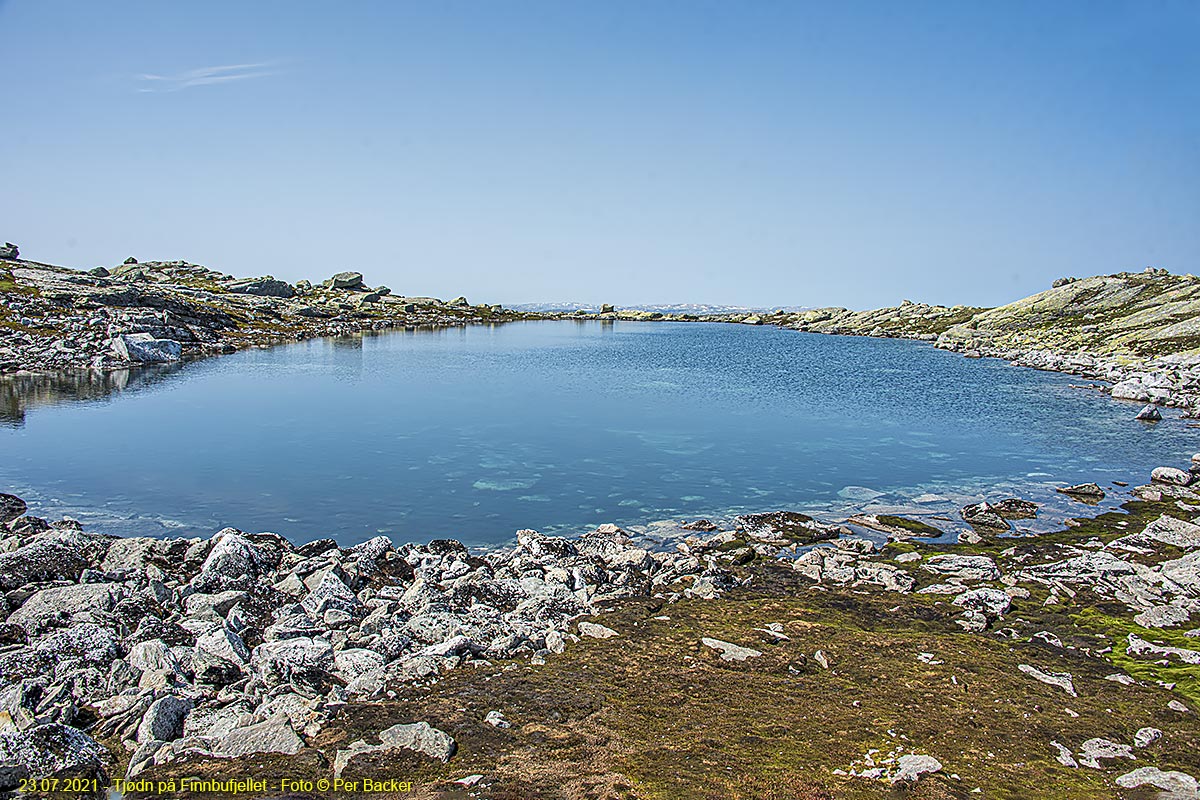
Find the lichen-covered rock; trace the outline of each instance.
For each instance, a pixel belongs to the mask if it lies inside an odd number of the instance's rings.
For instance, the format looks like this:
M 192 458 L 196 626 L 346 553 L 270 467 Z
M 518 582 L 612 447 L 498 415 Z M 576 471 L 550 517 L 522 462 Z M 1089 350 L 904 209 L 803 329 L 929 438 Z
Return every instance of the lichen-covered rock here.
M 95 616 L 112 610 L 121 596 L 121 587 L 116 584 L 80 584 L 47 588 L 33 594 L 15 611 L 11 614 L 8 621 L 24 626 L 26 630 L 35 633 L 56 626 L 66 626 L 93 620 Z
M 241 638 L 238 634 L 224 627 L 221 627 L 197 638 L 192 658 L 192 668 L 198 681 L 216 685 L 222 685 L 238 679 L 251 659 L 251 654 Z
M 298 637 L 280 641 L 266 642 L 253 649 L 250 663 L 256 675 L 268 687 L 289 683 L 318 691 L 328 685 L 335 662 L 333 648 L 327 640 L 319 638 Z
M 17 765 L 23 767 L 29 777 L 50 777 L 63 772 L 81 773 L 99 778 L 105 774 L 104 766 L 109 757 L 108 751 L 84 732 L 72 727 L 57 723 L 48 723 L 25 730 L 0 732 L 0 764 Z
M 379 732 L 380 745 L 368 745 L 365 740 L 358 740 L 352 743 L 349 748 L 337 752 L 334 763 L 334 775 L 339 778 L 346 769 L 352 767 L 356 759 L 374 754 L 385 754 L 399 750 L 405 750 L 421 754 L 442 762 L 448 762 L 457 751 L 457 744 L 450 735 L 424 722 L 407 724 L 398 724 Z
M 90 562 L 84 550 L 77 544 L 56 536 L 44 535 L 14 551 L 0 553 L 0 590 L 16 589 L 28 583 L 60 580 L 77 581 L 82 570 L 90 567 Z
M 175 740 L 183 734 L 184 722 L 193 705 L 193 701 L 173 695 L 165 695 L 152 703 L 146 712 L 137 730 L 136 737 L 139 744 L 154 740 L 166 742 Z
M 278 753 L 286 755 L 294 755 L 302 749 L 303 741 L 292 729 L 288 717 L 283 714 L 278 714 L 262 722 L 234 729 L 220 739 L 214 750 L 214 755 L 233 758 L 260 753 Z
M 994 561 L 986 556 L 979 556 L 952 554 L 939 554 L 926 559 L 920 568 L 926 571 L 942 577 L 955 578 L 962 581 L 991 581 L 1000 579 L 1000 572 Z
M 364 287 L 362 272 L 345 271 L 337 273 L 330 278 L 324 281 L 322 285 L 328 288 L 343 290 L 355 290 Z

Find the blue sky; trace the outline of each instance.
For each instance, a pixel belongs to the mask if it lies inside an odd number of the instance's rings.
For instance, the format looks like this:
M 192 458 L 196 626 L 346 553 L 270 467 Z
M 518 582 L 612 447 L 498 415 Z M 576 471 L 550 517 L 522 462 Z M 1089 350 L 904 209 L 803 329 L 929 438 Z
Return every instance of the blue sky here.
M 912 300 L 993 305 L 1043 289 L 1056 277 L 1163 266 L 1180 273 L 1196 271 L 1200 247 L 1200 2 L 730 2 L 625 0 L 532 2 L 88 2 L 0 1 L 0 168 L 0 237 L 17 242 L 27 258 L 82 267 L 139 259 L 185 259 L 236 274 L 318 279 L 351 268 L 400 292 L 496 302 L 554 300 L 874 306 Z

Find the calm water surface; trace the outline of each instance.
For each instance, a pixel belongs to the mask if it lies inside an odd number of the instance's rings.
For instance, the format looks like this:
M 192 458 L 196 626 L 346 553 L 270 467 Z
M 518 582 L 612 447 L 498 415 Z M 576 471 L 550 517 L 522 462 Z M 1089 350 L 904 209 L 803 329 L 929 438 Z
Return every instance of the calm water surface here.
M 8 424 L 0 427 L 0 484 L 29 500 L 34 514 L 76 516 L 93 528 L 126 535 L 209 534 L 222 526 L 276 531 L 298 541 L 329 536 L 349 545 L 383 532 L 400 541 L 454 536 L 473 546 L 506 541 L 521 527 L 575 533 L 602 522 L 625 524 L 752 510 L 904 504 L 930 492 L 957 499 L 999 485 L 1018 488 L 1055 481 L 1143 480 L 1154 465 L 1184 463 L 1200 446 L 1200 435 L 1175 418 L 1153 426 L 1132 421 L 1137 408 L 1070 385 L 1070 377 L 1016 368 L 996 360 L 968 360 L 916 342 L 811 335 L 765 327 L 713 324 L 544 322 L 315 341 L 202 361 L 165 373 L 134 374 L 123 392 L 93 387 L 74 402 L 61 402 L 62 391 L 8 381 L 2 388 Z

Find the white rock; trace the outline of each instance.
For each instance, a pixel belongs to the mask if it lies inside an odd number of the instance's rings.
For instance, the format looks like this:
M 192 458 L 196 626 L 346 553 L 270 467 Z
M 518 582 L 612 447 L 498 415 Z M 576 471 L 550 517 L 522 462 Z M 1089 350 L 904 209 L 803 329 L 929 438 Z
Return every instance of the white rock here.
M 484 722 L 496 728 L 506 729 L 511 727 L 511 723 L 507 720 L 502 712 L 498 710 L 492 710 L 485 715 Z
M 1155 767 L 1142 767 L 1117 777 L 1115 782 L 1120 787 L 1130 789 L 1148 785 L 1170 793 L 1172 797 L 1187 798 L 1192 798 L 1200 796 L 1200 785 L 1194 777 L 1178 771 L 1163 771 Z
M 580 635 L 593 638 L 604 639 L 620 636 L 616 631 L 603 625 L 584 621 L 578 624 L 578 630 Z
M 1101 769 L 1100 759 L 1116 759 L 1121 758 L 1136 759 L 1132 752 L 1132 746 L 1114 742 L 1101 738 L 1094 738 L 1086 741 L 1081 745 L 1078 755 L 1080 765 L 1095 769 Z
M 892 783 L 898 783 L 908 781 L 917 781 L 922 775 L 935 773 L 941 771 L 943 766 L 939 760 L 931 756 L 910 754 L 901 756 L 897 761 L 898 770 L 893 774 Z
M 1142 749 L 1162 737 L 1163 733 L 1160 729 L 1149 727 L 1143 727 L 1136 732 L 1134 738 L 1134 746 Z
M 1060 688 L 1073 697 L 1078 696 L 1072 682 L 1072 676 L 1068 673 L 1059 673 L 1047 672 L 1026 664 L 1019 664 L 1018 670 L 1043 683 Z
M 703 645 L 720 652 L 721 660 L 742 662 L 762 655 L 760 651 L 704 636 L 701 640 Z

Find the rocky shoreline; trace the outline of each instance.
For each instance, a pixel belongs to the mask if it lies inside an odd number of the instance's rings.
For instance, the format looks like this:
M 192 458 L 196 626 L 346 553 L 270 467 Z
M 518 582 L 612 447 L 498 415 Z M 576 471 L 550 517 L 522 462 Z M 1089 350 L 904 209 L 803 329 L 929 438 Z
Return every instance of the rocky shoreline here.
M 375 707 L 419 686 L 437 696 L 439 682 L 460 669 L 534 669 L 570 655 L 585 640 L 619 648 L 623 634 L 605 615 L 623 603 L 652 601 L 664 621 L 674 608 L 716 603 L 774 580 L 771 570 L 785 569 L 798 590 L 882 596 L 883 602 L 943 607 L 944 636 L 966 635 L 1037 644 L 1017 674 L 1072 699 L 1087 691 L 1078 676 L 1051 666 L 1043 650 L 1060 650 L 1078 630 L 1028 631 L 1021 619 L 1064 603 L 1101 608 L 1137 627 L 1102 646 L 1065 646 L 1108 672 L 1109 686 L 1146 686 L 1164 711 L 1146 718 L 1130 741 L 1098 735 L 1068 746 L 1055 739 L 1043 747 L 1064 768 L 1097 770 L 1120 787 L 1155 786 L 1193 791 L 1200 761 L 1119 770 L 1121 760 L 1152 756 L 1155 741 L 1200 741 L 1200 629 L 1186 629 L 1200 614 L 1200 526 L 1188 518 L 1200 508 L 1200 456 L 1189 470 L 1159 468 L 1150 483 L 1128 492 L 1139 514 L 1114 521 L 1102 535 L 1083 517 L 1061 534 L 1010 538 L 1010 521 L 1038 514 L 1037 505 L 1015 498 L 965 507 L 961 516 L 975 531 L 952 546 L 918 540 L 932 532 L 912 519 L 859 515 L 849 521 L 888 534 L 884 546 L 794 512 L 747 515 L 724 527 L 701 519 L 685 524 L 689 534 L 670 548 L 651 548 L 610 524 L 573 540 L 520 530 L 515 545 L 479 556 L 452 539 L 397 546 L 382 536 L 345 550 L 329 539 L 294 545 L 278 536 L 223 529 L 208 539 L 120 538 L 90 534 L 70 518 L 51 523 L 30 514 L 20 498 L 0 494 L 0 791 L 14 791 L 24 779 L 66 775 L 136 788 L 142 774 L 162 776 L 269 754 L 284 757 L 318 752 L 321 776 L 367 775 L 399 757 L 427 766 L 459 763 L 457 735 L 423 719 L 394 720 L 360 737 L 350 735 L 355 709 Z M 884 757 L 870 754 L 828 774 L 873 785 L 917 782 L 943 772 L 944 753 L 926 753 L 912 741 Z M 720 664 L 752 665 L 792 636 L 781 623 L 765 623 L 753 633 L 701 636 L 697 646 Z M 829 646 L 791 657 L 790 671 L 831 670 Z M 472 723 L 501 731 L 511 726 L 501 706 Z M 1140 668 L 1154 665 L 1183 677 L 1154 684 Z M 1063 491 L 1085 500 L 1104 490 L 1086 484 Z M 942 663 L 923 651 L 921 664 Z M 1156 637 L 1173 629 L 1173 644 Z
M 18 259 L 15 245 L 0 255 L 0 374 L 80 371 L 106 372 L 144 365 L 155 365 L 317 337 L 337 336 L 392 329 L 442 327 L 543 318 L 493 305 L 471 305 L 463 296 L 446 302 L 436 298 L 396 296 L 388 287 L 368 287 L 359 272 L 339 272 L 317 286 L 304 280 L 292 285 L 269 276 L 240 279 L 184 261 L 139 263 L 132 258 L 120 266 L 80 271 Z
M 623 310 L 607 304 L 598 312 L 550 313 L 518 312 L 498 305 L 471 305 L 462 296 L 449 301 L 394 295 L 388 287 L 367 287 L 360 272 L 341 272 L 315 286 L 305 280 L 293 285 L 269 276 L 241 279 L 183 261 L 139 263 L 132 258 L 117 267 L 81 271 L 21 260 L 15 244 L 0 249 L 0 375 L 76 371 L 109 372 L 324 336 L 338 336 L 401 328 L 440 327 L 534 319 L 712 322 L 777 326 L 810 333 L 916 339 L 970 357 L 1000 358 L 1020 366 L 1081 376 L 1116 399 L 1184 409 L 1184 416 L 1200 418 L 1200 279 L 1156 269 L 1081 279 L 1063 278 L 1047 291 L 995 309 L 903 302 L 898 306 L 865 311 L 829 308 L 790 312 L 697 315 Z
M 696 315 L 605 309 L 598 315 L 577 313 L 571 317 L 630 320 L 703 321 L 775 326 L 811 333 L 921 340 L 971 358 L 999 358 L 1024 367 L 1071 374 L 1104 384 L 1092 386 L 1118 399 L 1185 409 L 1185 416 L 1200 416 L 1200 278 L 1191 275 L 1177 276 L 1160 269 L 1085 278 L 1062 278 L 1046 291 L 995 309 L 966 306 L 941 306 L 905 301 L 898 306 L 862 311 L 839 308 L 822 308 L 791 312 Z

